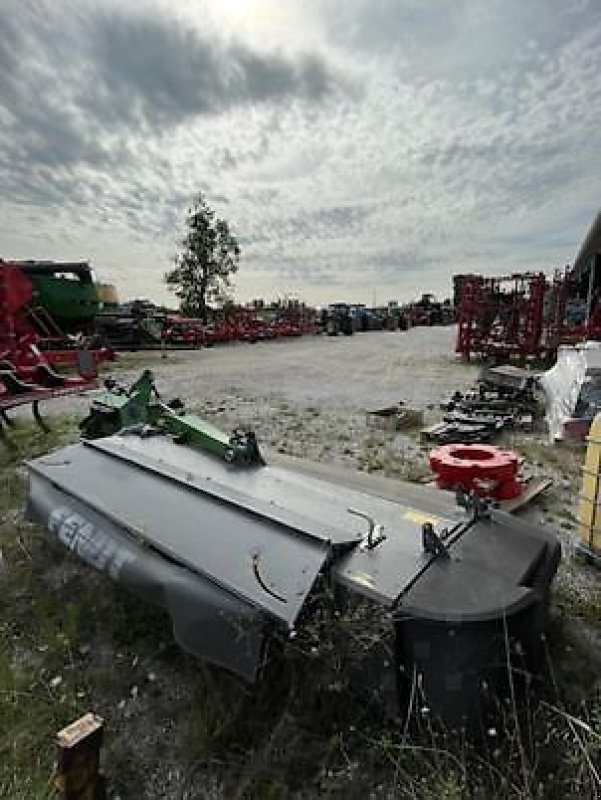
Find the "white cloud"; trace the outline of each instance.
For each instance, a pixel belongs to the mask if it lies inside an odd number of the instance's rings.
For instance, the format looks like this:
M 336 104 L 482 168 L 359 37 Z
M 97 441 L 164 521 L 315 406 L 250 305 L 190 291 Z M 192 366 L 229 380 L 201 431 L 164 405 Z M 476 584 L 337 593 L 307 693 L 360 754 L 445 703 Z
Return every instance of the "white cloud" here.
M 296 291 L 314 303 L 344 297 L 367 301 L 380 284 L 387 295 L 407 298 L 426 290 L 448 294 L 452 272 L 552 268 L 570 259 L 599 204 L 598 154 L 601 143 L 601 22 L 584 3 L 444 2 L 432 7 L 412 0 L 282 4 L 265 0 L 215 3 L 202 18 L 196 4 L 134 4 L 118 11 L 107 2 L 44 4 L 14 2 L 11 14 L 0 21 L 13 48 L 4 51 L 0 108 L 0 166 L 5 190 L 0 221 L 0 250 L 5 257 L 92 257 L 100 273 L 115 279 L 125 295 L 167 296 L 160 279 L 169 262 L 190 195 L 202 188 L 220 212 L 234 223 L 244 247 L 237 283 L 241 297 Z

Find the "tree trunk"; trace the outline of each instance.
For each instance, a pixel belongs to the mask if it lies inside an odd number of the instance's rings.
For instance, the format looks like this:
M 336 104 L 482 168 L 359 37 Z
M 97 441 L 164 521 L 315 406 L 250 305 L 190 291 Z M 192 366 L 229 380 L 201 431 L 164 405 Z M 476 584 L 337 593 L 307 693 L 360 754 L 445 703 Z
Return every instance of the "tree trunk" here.
M 207 324 L 208 319 L 208 315 L 206 302 L 207 282 L 206 280 L 202 280 L 200 284 L 199 298 L 200 304 L 200 313 L 203 324 Z

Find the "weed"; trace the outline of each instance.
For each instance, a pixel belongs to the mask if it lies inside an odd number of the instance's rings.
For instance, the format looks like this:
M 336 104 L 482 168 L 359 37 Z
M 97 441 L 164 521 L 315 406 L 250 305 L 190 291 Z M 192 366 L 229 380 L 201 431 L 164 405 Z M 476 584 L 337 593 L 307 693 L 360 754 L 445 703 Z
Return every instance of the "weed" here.
M 564 477 L 571 477 L 575 480 L 579 479 L 582 464 L 583 454 L 581 450 L 564 446 L 558 443 L 541 442 L 534 439 L 527 439 L 521 437 L 516 441 L 510 440 L 510 445 L 516 449 L 525 459 L 527 464 L 539 465 L 554 470 L 559 470 Z
M 578 520 L 574 513 L 568 508 L 563 507 L 558 510 L 557 515 L 560 519 L 573 524 L 577 524 Z
M 383 461 L 376 455 L 367 454 L 359 457 L 357 462 L 360 469 L 369 473 L 380 471 L 383 469 Z
M 561 586 L 556 589 L 554 597 L 555 604 L 564 618 L 569 619 L 579 619 L 594 627 L 601 628 L 601 587 L 597 586 L 591 588 L 589 592 L 585 595 L 573 589 L 569 589 L 565 586 Z

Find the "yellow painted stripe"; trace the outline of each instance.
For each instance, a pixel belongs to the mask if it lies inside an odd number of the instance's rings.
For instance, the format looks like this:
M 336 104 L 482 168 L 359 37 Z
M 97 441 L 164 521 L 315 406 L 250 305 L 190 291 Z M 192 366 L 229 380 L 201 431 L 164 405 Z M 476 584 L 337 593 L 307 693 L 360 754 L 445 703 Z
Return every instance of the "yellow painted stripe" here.
M 411 509 L 406 510 L 403 516 L 406 520 L 413 522 L 419 525 L 429 522 L 433 525 L 439 524 L 440 519 L 435 516 L 421 512 L 416 509 L 411 508 Z
M 369 588 L 373 588 L 374 580 L 373 576 L 367 573 L 361 572 L 350 574 L 350 579 L 357 583 L 365 586 Z

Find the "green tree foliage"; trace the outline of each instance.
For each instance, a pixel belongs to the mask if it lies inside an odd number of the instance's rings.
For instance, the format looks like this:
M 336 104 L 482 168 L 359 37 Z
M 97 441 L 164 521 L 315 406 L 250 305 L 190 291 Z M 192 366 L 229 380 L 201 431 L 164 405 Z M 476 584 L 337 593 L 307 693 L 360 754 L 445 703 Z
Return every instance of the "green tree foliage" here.
M 188 210 L 186 218 L 187 233 L 180 242 L 181 251 L 175 258 L 175 268 L 165 274 L 164 279 L 169 288 L 179 299 L 182 312 L 189 315 L 200 316 L 206 321 L 207 315 L 207 304 L 211 301 L 225 301 L 232 286 L 231 276 L 237 272 L 240 253 L 240 248 L 235 237 L 230 230 L 228 222 L 217 217 L 214 210 L 210 207 L 202 193 L 199 193 L 193 204 Z

